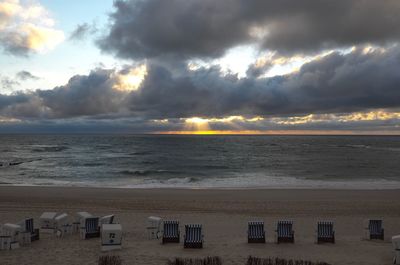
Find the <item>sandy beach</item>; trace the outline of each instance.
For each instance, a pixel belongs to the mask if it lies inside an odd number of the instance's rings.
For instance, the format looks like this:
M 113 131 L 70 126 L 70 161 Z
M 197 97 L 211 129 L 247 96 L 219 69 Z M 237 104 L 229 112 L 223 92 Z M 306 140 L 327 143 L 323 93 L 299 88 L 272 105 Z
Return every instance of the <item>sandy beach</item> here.
M 342 265 L 349 264 L 391 265 L 393 255 L 390 239 L 392 235 L 400 234 L 400 190 L 231 190 L 119 189 L 85 188 L 31 187 L 17 187 L 1 186 L 0 191 L 0 223 L 14 223 L 25 217 L 34 216 L 37 225 L 40 214 L 44 211 L 66 212 L 72 215 L 78 211 L 88 211 L 97 215 L 115 214 L 117 222 L 123 225 L 123 249 L 112 253 L 122 256 L 123 264 L 164 264 L 171 257 L 204 257 L 210 255 L 219 255 L 225 264 L 244 264 L 248 255 L 263 257 L 276 256 L 290 258 L 300 258 Z M 61 239 L 48 235 L 41 235 L 40 241 L 14 251 L 0 251 L 0 265 L 49 264 L 68 265 L 89 264 L 96 264 L 100 252 L 100 239 L 80 240 L 76 234 Z M 187 223 L 202 223 L 204 228 L 205 240 L 203 249 L 184 249 L 182 244 L 174 244 L 162 245 L 159 240 L 148 240 L 146 230 L 146 218 L 153 215 L 167 219 L 179 219 L 182 226 Z M 316 221 L 325 219 L 334 220 L 337 244 L 316 245 L 313 240 Z M 294 220 L 296 244 L 282 244 L 278 245 L 274 243 L 276 221 L 282 219 Z M 368 218 L 380 218 L 384 219 L 385 241 L 368 241 L 363 239 L 363 221 Z M 247 244 L 247 222 L 251 220 L 264 220 L 266 227 L 267 244 Z

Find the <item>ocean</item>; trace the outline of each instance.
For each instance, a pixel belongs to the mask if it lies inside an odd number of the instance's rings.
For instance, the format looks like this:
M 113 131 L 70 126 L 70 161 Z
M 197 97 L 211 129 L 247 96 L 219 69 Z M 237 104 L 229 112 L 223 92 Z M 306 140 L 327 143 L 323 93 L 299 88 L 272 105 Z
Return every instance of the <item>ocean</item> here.
M 7 185 L 76 186 L 135 188 L 292 188 L 384 189 L 400 188 L 400 137 L 394 136 L 221 136 L 127 135 L 0 135 L 0 184 Z

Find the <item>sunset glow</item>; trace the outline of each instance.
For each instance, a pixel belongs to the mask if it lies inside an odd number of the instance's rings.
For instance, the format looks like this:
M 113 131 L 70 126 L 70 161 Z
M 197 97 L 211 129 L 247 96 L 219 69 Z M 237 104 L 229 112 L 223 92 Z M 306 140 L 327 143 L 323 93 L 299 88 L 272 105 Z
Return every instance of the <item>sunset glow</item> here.
M 122 91 L 133 91 L 138 89 L 143 81 L 147 74 L 147 68 L 145 64 L 143 64 L 143 65 L 130 69 L 128 73 L 124 74 L 118 74 L 117 77 L 117 81 L 115 85 L 114 84 L 114 89 Z

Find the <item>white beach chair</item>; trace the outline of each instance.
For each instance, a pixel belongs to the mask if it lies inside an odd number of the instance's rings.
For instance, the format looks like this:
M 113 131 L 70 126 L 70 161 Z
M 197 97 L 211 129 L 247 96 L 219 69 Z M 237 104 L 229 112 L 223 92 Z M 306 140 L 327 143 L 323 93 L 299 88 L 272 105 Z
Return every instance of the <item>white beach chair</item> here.
M 16 249 L 20 247 L 20 243 L 23 239 L 21 234 L 23 231 L 22 227 L 20 225 L 7 223 L 2 226 L 2 230 L 1 233 L 5 240 L 3 243 L 8 247 L 9 245 L 9 249 Z
M 71 234 L 72 232 L 72 226 L 69 221 L 69 217 L 68 214 L 64 213 L 60 215 L 58 215 L 55 219 L 55 235 L 58 237 L 63 237 L 68 234 Z
M 77 212 L 77 215 L 75 221 L 73 222 L 72 231 L 74 233 L 80 233 L 81 223 L 83 224 L 85 223 L 85 219 L 88 218 L 93 217 L 93 215 L 87 212 Z
M 11 236 L 7 236 L 3 234 L 2 225 L 0 225 L 0 250 L 10 250 L 11 238 Z
M 0 250 L 10 250 L 11 248 L 11 236 L 7 236 L 0 234 Z
M 392 242 L 395 253 L 394 260 L 393 259 L 393 264 L 400 265 L 400 235 L 397 235 L 392 237 Z
M 160 236 L 161 232 L 162 218 L 153 216 L 149 216 L 151 217 L 148 217 L 147 224 L 148 238 L 151 239 L 158 239 Z
M 56 212 L 44 212 L 40 217 L 40 231 L 46 233 L 54 233 L 55 223 L 55 218 L 57 214 Z
M 101 230 L 102 230 L 101 235 L 101 249 L 102 251 L 106 251 L 120 249 L 122 248 L 122 226 L 119 224 L 103 224 Z

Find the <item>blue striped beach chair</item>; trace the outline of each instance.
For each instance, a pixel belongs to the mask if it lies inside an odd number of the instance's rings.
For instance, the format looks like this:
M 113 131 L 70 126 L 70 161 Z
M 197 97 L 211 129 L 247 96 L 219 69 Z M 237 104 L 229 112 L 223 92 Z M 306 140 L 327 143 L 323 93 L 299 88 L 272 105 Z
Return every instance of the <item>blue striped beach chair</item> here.
M 202 248 L 203 246 L 203 242 L 202 225 L 198 224 L 188 224 L 190 225 L 185 225 L 184 248 Z
M 317 242 L 318 244 L 327 242 L 330 243 L 335 243 L 335 238 L 334 223 L 331 221 L 319 221 L 317 224 Z
M 277 237 L 277 243 L 294 243 L 294 239 L 293 222 L 291 221 L 279 221 L 278 220 L 276 233 Z
M 172 221 L 164 221 L 163 224 L 163 231 L 162 242 L 163 244 L 168 243 L 179 243 L 180 241 L 179 221 L 174 221 L 176 220 Z
M 81 227 L 81 238 L 83 239 L 87 239 L 91 238 L 100 237 L 99 220 L 99 218 L 97 217 L 89 217 L 91 218 L 86 218 L 85 221 L 84 226 Z
M 371 239 L 377 239 L 384 240 L 384 234 L 383 221 L 381 220 L 369 220 L 368 225 L 368 231 L 369 235 L 368 238 Z
M 248 243 L 264 243 L 266 242 L 264 226 L 264 222 L 258 221 L 252 221 L 248 222 Z

